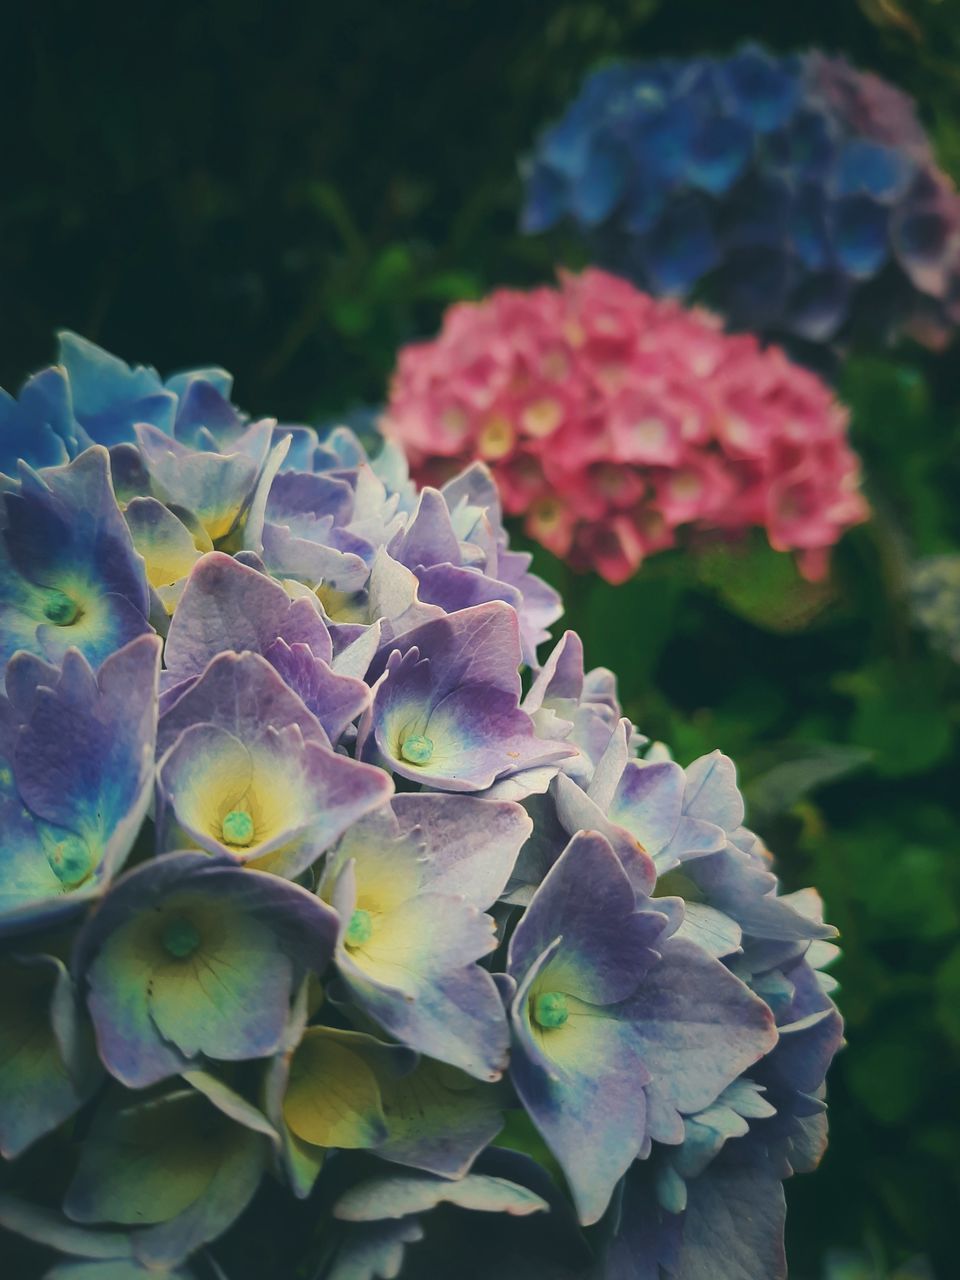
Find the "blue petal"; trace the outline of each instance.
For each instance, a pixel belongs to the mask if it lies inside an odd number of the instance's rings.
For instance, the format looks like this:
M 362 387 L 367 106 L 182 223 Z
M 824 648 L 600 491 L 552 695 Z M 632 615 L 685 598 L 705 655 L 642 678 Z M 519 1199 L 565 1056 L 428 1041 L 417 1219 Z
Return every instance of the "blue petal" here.
M 834 246 L 838 262 L 854 277 L 866 278 L 875 275 L 889 255 L 889 209 L 866 195 L 844 197 L 834 208 Z
M 750 157 L 752 146 L 752 135 L 744 123 L 735 119 L 714 116 L 705 121 L 693 142 L 687 176 L 691 184 L 715 195 L 724 194 L 742 174 Z
M 132 367 L 85 339 L 68 331 L 59 333 L 60 363 L 67 369 L 75 416 L 90 442 L 112 445 L 133 438 L 133 424 L 149 423 L 168 433 L 172 430 L 177 401 L 175 395 L 164 388 L 156 371 L 147 367 Z
M 56 466 L 67 462 L 69 452 L 76 452 L 75 426 L 70 408 L 69 390 L 63 370 L 50 367 L 27 381 L 16 401 L 0 388 L 0 472 L 12 476 L 16 473 L 18 460 L 25 461 L 34 467 Z
M 855 138 L 846 143 L 840 155 L 835 182 L 837 194 L 841 196 L 864 194 L 881 201 L 892 201 L 902 194 L 913 172 L 913 164 L 903 152 L 866 139 Z
M 648 237 L 642 251 L 644 265 L 654 292 L 681 296 L 718 263 L 719 253 L 709 210 L 701 198 L 691 195 L 676 203 L 666 212 L 658 225 Z
M 774 247 L 782 245 L 785 238 L 791 201 L 788 183 L 779 178 L 754 174 L 739 185 L 734 196 L 724 210 L 723 227 L 725 242 L 732 248 L 740 247 L 753 249 L 758 246 Z
M 791 205 L 788 216 L 788 233 L 791 245 L 806 268 L 817 271 L 827 265 L 830 259 L 830 242 L 827 206 L 821 188 L 812 184 L 805 184 L 798 191 Z
M 538 234 L 554 226 L 567 211 L 567 184 L 563 177 L 554 170 L 539 161 L 531 164 L 526 181 L 526 198 L 521 217 L 521 229 L 528 234 Z
M 588 226 L 595 226 L 606 219 L 620 200 L 625 186 L 626 157 L 622 149 L 610 141 L 600 138 L 591 146 L 585 169 L 571 192 L 572 211 L 579 220 Z
M 799 98 L 801 87 L 795 61 L 773 57 L 757 46 L 746 46 L 720 65 L 720 75 L 731 111 L 758 132 L 765 133 L 778 128 L 793 114 Z
M 682 177 L 689 164 L 691 151 L 697 128 L 697 120 L 688 103 L 681 100 L 669 103 L 663 108 L 648 115 L 630 140 L 636 166 L 661 182 L 669 182 Z
M 806 340 L 820 343 L 829 342 L 834 338 L 847 317 L 851 301 L 852 291 L 849 279 L 836 272 L 827 271 L 807 274 L 790 297 L 784 322 L 789 331 Z
M 771 166 L 789 172 L 793 177 L 822 181 L 832 163 L 837 145 L 835 136 L 837 129 L 835 122 L 822 111 L 802 109 L 785 126 L 764 138 L 763 156 Z

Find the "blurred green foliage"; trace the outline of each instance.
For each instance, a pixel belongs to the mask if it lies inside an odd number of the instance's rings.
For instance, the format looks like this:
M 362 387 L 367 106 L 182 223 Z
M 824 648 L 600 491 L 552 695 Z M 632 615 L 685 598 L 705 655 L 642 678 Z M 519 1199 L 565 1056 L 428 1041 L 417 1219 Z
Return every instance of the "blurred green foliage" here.
M 397 346 L 435 331 L 445 305 L 501 284 L 548 280 L 557 259 L 578 266 L 580 250 L 560 239 L 528 241 L 517 234 L 517 157 L 600 58 L 727 50 L 746 37 L 783 49 L 818 45 L 844 53 L 914 92 L 945 167 L 960 174 L 960 3 L 956 0 L 808 0 L 803 4 L 709 0 L 354 0 L 348 5 L 222 0 L 151 7 L 58 0 L 48 5 L 7 5 L 0 26 L 0 72 L 5 89 L 0 216 L 0 384 L 11 388 L 51 357 L 53 328 L 68 325 L 126 357 L 164 368 L 215 361 L 239 373 L 237 400 L 252 411 L 318 419 L 382 399 Z M 790 1246 L 795 1280 L 899 1280 L 956 1274 L 952 1233 L 960 1196 L 960 841 L 958 732 L 960 673 L 912 624 L 904 586 L 912 558 L 960 549 L 960 360 L 910 349 L 855 355 L 840 375 L 877 518 L 844 540 L 828 585 L 804 584 L 788 559 L 758 544 L 659 555 L 622 589 L 574 576 L 538 548 L 538 565 L 565 591 L 569 624 L 583 632 L 590 662 L 614 667 L 632 717 L 686 760 L 718 745 L 738 759 L 755 823 L 775 850 L 787 888 L 816 882 L 843 932 L 844 956 L 837 969 L 850 1042 L 832 1074 L 832 1146 L 819 1174 L 790 1184 Z

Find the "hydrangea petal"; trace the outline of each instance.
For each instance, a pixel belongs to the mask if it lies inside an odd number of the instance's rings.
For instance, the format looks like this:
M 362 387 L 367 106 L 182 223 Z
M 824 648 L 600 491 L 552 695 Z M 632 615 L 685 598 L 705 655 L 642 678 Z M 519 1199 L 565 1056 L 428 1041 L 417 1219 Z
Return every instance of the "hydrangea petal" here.
M 4 965 L 0 996 L 0 1151 L 6 1160 L 13 1159 L 36 1140 L 74 1114 L 95 1089 L 102 1075 L 88 1033 L 78 1020 L 73 987 L 61 962 L 50 956 L 38 956 L 26 961 L 8 960 Z
M 363 1222 L 402 1218 L 427 1210 L 441 1203 L 447 1203 L 475 1211 L 498 1212 L 521 1216 L 546 1210 L 549 1206 L 541 1197 L 516 1183 L 492 1175 L 471 1174 L 456 1182 L 425 1176 L 396 1176 L 371 1179 L 357 1185 L 341 1196 L 334 1207 L 334 1214 L 340 1221 Z
M 18 484 L 0 494 L 0 661 L 5 663 L 16 649 L 22 648 L 58 662 L 70 647 L 78 647 L 95 666 L 132 638 L 148 631 L 149 595 L 142 562 L 136 553 L 111 487 L 109 458 L 106 450 L 98 447 L 86 450 L 74 462 L 36 472 L 21 463 Z
M 101 1057 L 108 1070 L 129 1087 L 140 1088 L 193 1066 L 199 1053 L 230 1059 L 269 1056 L 283 1041 L 290 999 L 304 971 L 322 972 L 331 954 L 337 929 L 333 913 L 312 894 L 287 881 L 202 854 L 173 853 L 144 864 L 120 880 L 78 937 L 73 967 L 83 975 Z M 249 931 L 253 948 L 246 954 L 243 940 Z
M 400 1275 L 406 1251 L 404 1246 L 420 1241 L 423 1237 L 423 1230 L 415 1216 L 407 1218 L 360 1224 L 346 1229 L 335 1258 L 327 1275 L 327 1280 L 393 1280 Z
M 296 1137 L 314 1146 L 348 1148 L 376 1147 L 385 1139 L 388 1129 L 382 1105 L 377 1075 L 361 1054 L 352 1049 L 350 1038 L 353 1033 L 339 1033 L 323 1028 L 311 1028 L 305 1034 L 293 1057 L 283 1108 L 284 1119 Z M 322 1088 L 317 1088 L 316 1081 L 322 1081 Z
M 9 744 L 0 743 L 0 803 L 6 834 L 0 855 L 0 932 L 18 932 L 38 921 L 69 915 L 104 888 L 128 855 L 152 798 L 159 640 L 144 635 L 108 658 L 95 676 L 79 652 L 69 651 L 60 671 L 48 668 L 26 655 L 17 656 L 6 669 L 14 703 L 0 697 L 0 720 L 9 719 Z
M 289 645 L 303 642 L 317 658 L 329 662 L 332 657 L 332 643 L 319 612 L 308 600 L 290 600 L 279 583 L 223 554 L 215 551 L 203 557 L 191 573 L 170 628 L 165 655 L 167 687 L 202 674 L 209 662 L 223 651 L 263 653 L 280 637 Z
M 656 981 L 641 985 L 626 1003 L 623 1014 L 631 1019 L 642 1059 L 654 1077 L 648 1091 L 662 1108 L 688 1114 L 702 1109 L 711 1103 L 722 1090 L 775 1045 L 777 1036 L 770 1010 L 718 961 L 687 940 L 673 938 L 662 944 L 662 957 L 655 971 Z
M 388 1132 L 387 1139 L 377 1148 L 377 1154 L 384 1159 L 445 1177 L 459 1178 L 467 1173 L 477 1155 L 491 1143 L 503 1127 L 503 1115 L 498 1091 L 447 1065 L 423 1059 L 412 1072 L 380 1085 Z
M 68 330 L 58 333 L 60 363 L 66 371 L 70 386 L 72 409 L 88 441 L 109 445 L 132 439 L 134 423 L 152 423 L 166 431 L 172 431 L 177 397 L 164 388 L 155 370 L 145 366 L 132 367 L 86 339 Z

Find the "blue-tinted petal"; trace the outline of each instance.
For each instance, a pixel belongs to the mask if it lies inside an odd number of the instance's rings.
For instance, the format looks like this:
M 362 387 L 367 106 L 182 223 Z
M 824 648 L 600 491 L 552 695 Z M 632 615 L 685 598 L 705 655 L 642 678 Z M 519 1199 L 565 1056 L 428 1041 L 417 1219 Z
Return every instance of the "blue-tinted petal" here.
M 561 175 L 544 163 L 536 161 L 530 164 L 526 178 L 525 200 L 521 216 L 521 229 L 528 234 L 537 234 L 553 227 L 568 210 L 567 182 Z
M 59 466 L 78 450 L 67 381 L 62 369 L 54 367 L 38 373 L 27 382 L 15 400 L 0 388 L 0 473 L 12 476 L 16 474 L 18 461 L 22 460 L 34 467 Z
M 702 124 L 691 145 L 686 177 L 691 184 L 715 195 L 724 194 L 743 173 L 752 151 L 753 138 L 749 128 L 741 120 L 712 116 Z
M 597 138 L 591 146 L 584 169 L 575 185 L 571 189 L 569 198 L 571 211 L 578 220 L 588 227 L 595 226 L 608 218 L 620 200 L 625 186 L 627 158 L 622 148 L 609 139 Z
M 835 180 L 836 194 L 840 197 L 862 194 L 884 202 L 892 202 L 904 191 L 914 172 L 914 165 L 909 157 L 891 147 L 865 139 L 855 138 L 847 142 L 840 152 Z
M 646 272 L 654 292 L 672 295 L 682 295 L 719 263 L 719 254 L 710 211 L 705 202 L 697 196 L 692 195 L 670 207 L 647 237 L 641 251 Z
M 86 443 L 99 443 L 109 446 L 134 439 L 133 426 L 138 423 L 149 423 L 168 433 L 172 432 L 177 403 L 176 395 L 165 389 L 155 369 L 142 366 L 131 366 L 69 330 L 59 333 L 59 358 L 68 375 L 75 418 L 85 434 Z
M 804 184 L 796 193 L 790 204 L 787 219 L 787 232 L 792 249 L 805 267 L 812 271 L 822 270 L 831 260 L 830 227 L 827 203 L 821 188 L 812 184 Z
M 800 98 L 801 86 L 795 61 L 777 59 L 754 44 L 743 48 L 719 65 L 719 79 L 732 111 L 752 128 L 761 133 L 769 132 L 781 126 L 792 114 Z
M 859 195 L 846 197 L 838 201 L 832 212 L 834 250 L 838 261 L 854 278 L 868 278 L 876 273 L 889 256 L 889 208 L 868 196 Z

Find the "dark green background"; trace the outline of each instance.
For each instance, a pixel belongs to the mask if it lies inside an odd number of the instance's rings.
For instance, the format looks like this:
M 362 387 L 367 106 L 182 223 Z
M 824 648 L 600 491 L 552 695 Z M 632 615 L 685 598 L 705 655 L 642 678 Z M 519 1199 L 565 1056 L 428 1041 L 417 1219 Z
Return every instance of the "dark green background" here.
M 297 4 L 213 0 L 187 5 L 55 4 L 6 7 L 0 21 L 0 83 L 3 89 L 0 221 L 0 383 L 10 389 L 53 355 L 53 329 L 68 325 L 125 357 L 162 368 L 218 362 L 238 373 L 237 400 L 252 412 L 317 418 L 382 400 L 397 345 L 435 330 L 445 303 L 502 284 L 547 280 L 556 261 L 579 262 L 574 245 L 517 236 L 517 157 L 599 58 L 727 50 L 747 36 L 784 49 L 820 44 L 884 74 L 915 94 L 946 168 L 960 172 L 960 11 L 954 0 L 678 0 L 623 3 L 435 0 Z M 951 1241 L 960 1197 L 960 833 L 956 736 L 960 699 L 957 671 L 911 624 L 903 579 L 912 556 L 958 548 L 960 360 L 907 349 L 856 354 L 841 374 L 879 519 L 844 541 L 829 590 L 808 591 L 783 559 L 758 550 L 656 558 L 632 585 L 614 591 L 539 557 L 544 570 L 564 585 L 571 624 L 584 631 L 590 661 L 616 667 L 629 711 L 650 733 L 670 739 L 682 760 L 719 744 L 740 760 L 756 823 L 777 850 L 788 887 L 815 880 L 844 934 L 845 959 L 838 968 L 850 1043 L 832 1076 L 833 1146 L 819 1174 L 791 1185 L 791 1253 L 797 1280 L 820 1280 L 829 1249 L 854 1249 L 873 1260 L 871 1272 L 830 1271 L 831 1278 L 893 1276 L 903 1260 L 924 1251 L 945 1280 L 956 1273 Z

